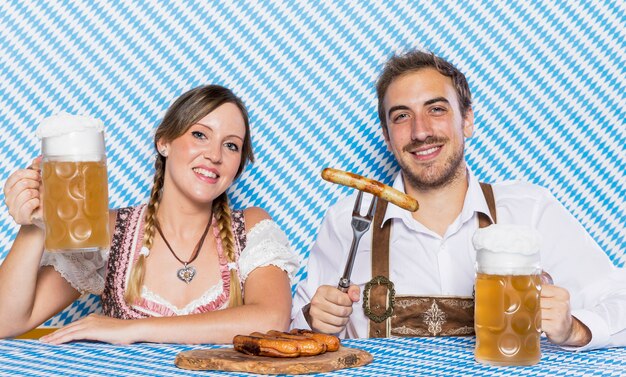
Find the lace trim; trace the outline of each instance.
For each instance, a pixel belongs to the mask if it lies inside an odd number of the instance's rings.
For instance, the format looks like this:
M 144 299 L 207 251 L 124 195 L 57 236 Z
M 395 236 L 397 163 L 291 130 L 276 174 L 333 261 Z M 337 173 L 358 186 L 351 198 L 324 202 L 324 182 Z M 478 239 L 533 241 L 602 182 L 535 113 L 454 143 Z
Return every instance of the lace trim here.
M 147 309 L 151 311 L 153 315 L 157 313 L 162 313 L 164 307 L 165 308 L 172 312 L 170 315 L 184 315 L 191 314 L 199 308 L 215 301 L 223 292 L 223 282 L 221 281 L 208 289 L 202 296 L 190 302 L 181 309 L 172 304 L 167 300 L 143 286 L 141 295 L 145 299 L 144 303 Z M 154 307 L 149 303 L 154 303 L 162 308 Z M 142 307 L 135 307 L 139 310 L 145 309 Z
M 252 229 L 248 232 L 247 237 L 247 246 L 252 246 L 255 241 L 257 242 L 261 240 L 255 240 L 258 238 L 264 239 L 269 237 L 274 238 L 281 243 L 283 243 L 287 246 L 289 246 L 289 242 L 287 237 L 283 231 L 278 226 L 273 220 L 269 219 L 264 219 L 255 224 Z
M 108 255 L 103 256 L 101 255 L 90 254 L 88 258 L 84 253 L 51 253 L 45 252 L 39 266 L 51 266 L 75 289 L 82 294 L 87 293 L 92 293 L 98 295 L 102 294 L 104 287 L 104 276 L 102 276 Z
M 88 291 L 83 288 L 84 287 L 79 287 L 68 274 L 63 268 L 56 264 L 57 260 L 53 258 L 43 261 L 42 259 L 41 267 L 47 266 L 51 266 L 57 272 L 76 290 L 81 293 L 81 295 Z
M 290 281 L 293 283 L 295 272 L 299 266 L 298 258 L 290 251 L 289 243 L 287 237 L 274 221 L 267 219 L 261 221 L 252 228 L 248 235 L 248 246 L 243 250 L 239 260 L 239 266 L 241 281 L 244 282 L 252 271 L 257 268 L 272 265 L 277 267 L 288 273 Z

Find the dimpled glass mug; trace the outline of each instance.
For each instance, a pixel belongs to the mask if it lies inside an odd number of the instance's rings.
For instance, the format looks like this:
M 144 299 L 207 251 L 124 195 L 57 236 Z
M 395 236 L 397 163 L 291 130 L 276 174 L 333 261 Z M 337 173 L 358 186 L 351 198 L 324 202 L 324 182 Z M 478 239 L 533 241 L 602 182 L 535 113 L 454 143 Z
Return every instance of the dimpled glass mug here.
M 541 286 L 540 276 L 541 272 L 539 251 L 540 234 L 533 229 L 524 226 L 496 224 L 477 230 L 472 240 L 476 251 L 475 320 L 476 343 L 475 350 L 475 358 L 478 362 L 494 365 L 533 365 L 539 362 L 541 355 L 540 346 L 541 324 L 540 296 Z
M 68 114 L 60 114 L 44 119 L 37 132 L 42 141 L 42 176 L 43 218 L 45 226 L 45 249 L 50 252 L 70 252 L 101 251 L 109 248 L 108 185 L 103 126 L 102 122 L 96 119 Z

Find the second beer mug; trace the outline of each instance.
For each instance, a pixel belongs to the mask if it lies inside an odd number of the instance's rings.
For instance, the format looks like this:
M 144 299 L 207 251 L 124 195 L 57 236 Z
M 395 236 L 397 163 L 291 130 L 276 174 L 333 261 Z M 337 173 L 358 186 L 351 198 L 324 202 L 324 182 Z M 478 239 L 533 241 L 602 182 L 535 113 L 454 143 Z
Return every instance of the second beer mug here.
M 540 346 L 541 322 L 540 295 L 540 276 L 541 272 L 539 251 L 540 235 L 532 229 L 526 227 L 511 225 L 493 225 L 476 231 L 473 240 L 476 251 L 475 319 L 476 344 L 475 353 L 476 360 L 482 363 L 497 365 L 532 365 L 538 363 L 541 357 Z
M 108 203 L 108 186 L 103 126 L 102 122 L 91 118 L 62 114 L 45 119 L 38 129 L 38 135 L 42 141 L 42 150 L 43 216 L 45 227 L 45 249 L 50 252 L 87 251 L 101 251 L 109 248 Z

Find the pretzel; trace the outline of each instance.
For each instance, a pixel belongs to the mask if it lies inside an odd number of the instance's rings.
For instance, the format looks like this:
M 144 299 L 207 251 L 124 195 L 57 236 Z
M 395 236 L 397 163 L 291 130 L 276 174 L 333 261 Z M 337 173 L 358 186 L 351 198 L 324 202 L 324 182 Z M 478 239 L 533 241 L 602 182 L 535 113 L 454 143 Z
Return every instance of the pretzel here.
M 300 329 L 293 329 L 289 332 L 292 334 L 311 336 L 314 339 L 326 345 L 327 349 L 327 352 L 333 352 L 338 350 L 340 346 L 340 342 L 339 338 L 333 335 L 314 332 L 310 330 Z
M 323 179 L 330 182 L 354 188 L 377 196 L 386 201 L 412 212 L 418 211 L 419 206 L 417 200 L 406 194 L 389 186 L 375 180 L 352 173 L 332 168 L 325 168 L 321 174 Z

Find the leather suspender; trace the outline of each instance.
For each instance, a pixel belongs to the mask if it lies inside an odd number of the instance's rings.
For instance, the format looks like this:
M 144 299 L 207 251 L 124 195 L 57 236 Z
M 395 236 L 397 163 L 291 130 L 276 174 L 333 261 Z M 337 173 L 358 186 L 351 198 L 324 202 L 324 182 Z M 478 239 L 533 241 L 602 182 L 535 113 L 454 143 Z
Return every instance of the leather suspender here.
M 391 221 L 387 222 L 380 228 L 389 202 L 379 199 L 374 217 L 372 239 L 372 273 L 373 279 L 367 283 L 364 290 L 363 307 L 366 315 L 369 319 L 369 337 L 385 337 L 389 336 L 390 328 L 390 317 L 393 311 L 395 291 L 393 284 L 388 280 L 389 274 L 389 242 L 391 230 Z
M 480 186 L 486 201 L 490 213 L 494 224 L 497 223 L 495 202 L 495 198 L 493 192 L 492 186 L 489 184 L 480 182 Z M 486 227 L 492 224 L 491 220 L 489 218 L 485 213 L 479 212 L 478 215 L 479 223 L 479 227 L 482 228 Z

